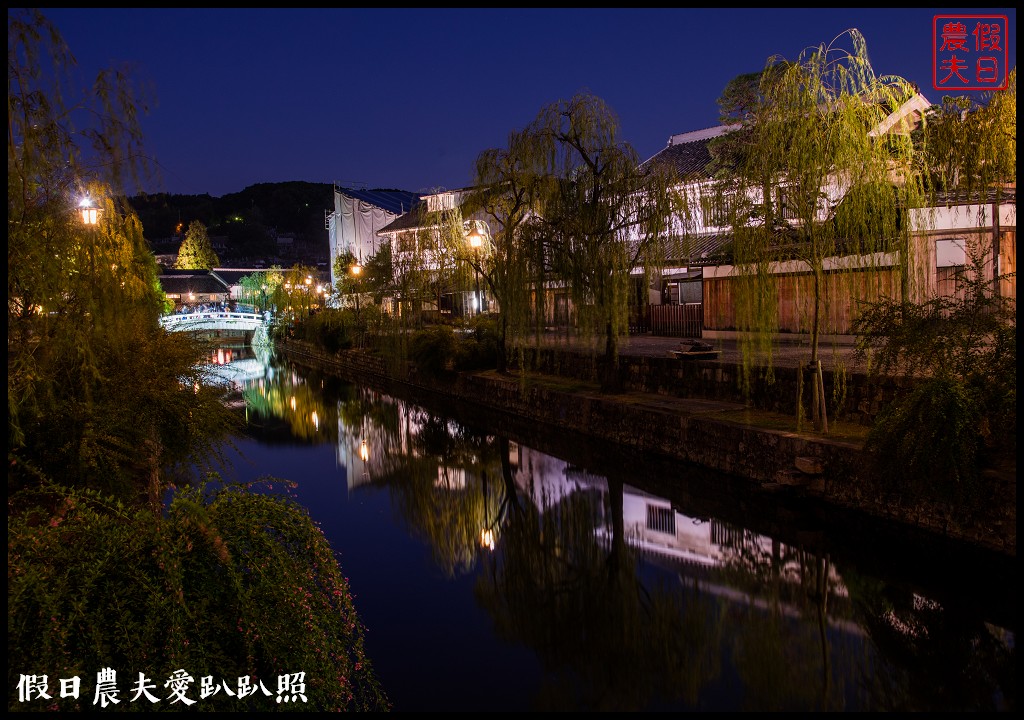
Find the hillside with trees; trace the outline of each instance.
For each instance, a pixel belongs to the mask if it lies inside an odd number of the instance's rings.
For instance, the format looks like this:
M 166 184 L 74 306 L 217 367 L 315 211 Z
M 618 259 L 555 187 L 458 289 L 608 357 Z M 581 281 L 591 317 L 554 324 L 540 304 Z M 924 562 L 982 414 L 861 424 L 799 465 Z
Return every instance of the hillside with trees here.
M 310 264 L 327 260 L 328 244 L 325 215 L 333 210 L 333 188 L 331 184 L 294 181 L 279 183 L 257 183 L 237 192 L 220 197 L 161 193 L 137 195 L 128 199 L 141 221 L 145 238 L 156 253 L 177 252 L 177 246 L 191 222 L 198 221 L 206 227 L 211 238 L 225 238 L 225 248 L 218 253 L 224 265 L 247 264 L 256 259 L 272 259 L 277 253 L 276 237 L 281 234 L 293 234 L 296 257 Z

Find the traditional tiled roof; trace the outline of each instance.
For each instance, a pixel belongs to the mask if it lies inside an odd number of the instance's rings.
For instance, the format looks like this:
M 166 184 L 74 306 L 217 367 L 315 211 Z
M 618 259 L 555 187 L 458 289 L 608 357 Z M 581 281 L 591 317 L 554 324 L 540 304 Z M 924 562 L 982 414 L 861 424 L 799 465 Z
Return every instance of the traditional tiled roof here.
M 217 276 L 223 280 L 225 284 L 229 286 L 238 285 L 243 277 L 255 274 L 265 274 L 271 271 L 269 268 L 215 268 L 212 272 Z
M 960 205 L 973 205 L 981 202 L 988 204 L 997 202 L 1009 205 L 1016 205 L 1016 187 L 1007 188 L 990 188 L 983 191 L 968 192 L 963 190 L 937 192 L 935 196 L 935 205 L 941 207 L 950 207 Z
M 377 231 L 376 235 L 380 236 L 400 231 L 413 230 L 425 227 L 433 227 L 437 224 L 429 220 L 427 208 L 425 204 L 420 204 L 414 208 Z
M 230 289 L 228 283 L 214 272 L 202 270 L 166 270 L 158 276 L 161 287 L 165 293 L 176 294 L 184 294 L 189 292 L 211 294 L 221 294 L 228 293 Z
M 643 163 L 641 167 L 652 167 L 658 165 L 667 165 L 674 173 L 678 180 L 685 181 L 696 179 L 708 179 L 712 177 L 708 169 L 712 161 L 709 147 L 710 141 L 730 131 L 725 125 L 671 136 L 666 147 Z
M 675 260 L 696 266 L 708 264 L 721 259 L 723 249 L 731 243 L 733 237 L 731 233 L 706 233 L 689 237 L 686 241 L 685 257 L 674 258 Z

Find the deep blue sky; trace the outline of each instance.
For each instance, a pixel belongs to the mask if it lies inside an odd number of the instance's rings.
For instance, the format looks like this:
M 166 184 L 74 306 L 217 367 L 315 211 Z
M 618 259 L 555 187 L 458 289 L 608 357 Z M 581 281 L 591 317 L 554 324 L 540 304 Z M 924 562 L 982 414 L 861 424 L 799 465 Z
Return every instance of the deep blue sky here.
M 717 98 L 731 77 L 761 69 L 771 54 L 794 60 L 805 47 L 830 42 L 849 27 L 863 32 L 876 74 L 897 74 L 917 83 L 928 98 L 938 103 L 943 93 L 933 88 L 932 24 L 935 14 L 1000 14 L 1008 16 L 1009 67 L 1017 65 L 1014 8 L 839 9 L 419 9 L 43 9 L 65 37 L 86 79 L 102 68 L 129 63 L 137 80 L 151 88 L 156 103 L 142 120 L 147 150 L 159 164 L 162 178 L 143 190 L 221 196 L 260 182 L 303 181 L 426 192 L 470 185 L 474 159 L 485 148 L 505 146 L 509 132 L 527 125 L 542 107 L 586 89 L 603 99 L 619 117 L 622 138 L 645 160 L 664 147 L 670 135 L 717 125 Z

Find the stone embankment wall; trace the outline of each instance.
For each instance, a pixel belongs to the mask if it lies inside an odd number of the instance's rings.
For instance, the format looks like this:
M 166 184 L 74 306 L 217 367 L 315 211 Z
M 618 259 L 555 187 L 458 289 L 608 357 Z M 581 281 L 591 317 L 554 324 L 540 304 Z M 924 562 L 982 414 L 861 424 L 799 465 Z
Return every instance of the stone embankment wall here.
M 848 509 L 854 509 L 956 540 L 1015 556 L 1015 479 L 994 481 L 986 512 L 964 513 L 961 508 L 883 496 L 858 473 L 866 466 L 860 445 L 753 426 L 714 417 L 714 413 L 684 413 L 672 402 L 629 402 L 626 396 L 558 390 L 539 382 L 531 383 L 490 373 L 460 373 L 441 380 L 422 376 L 411 363 L 394 363 L 370 353 L 349 350 L 331 353 L 305 342 L 291 340 L 280 347 L 287 357 L 303 364 L 363 382 L 399 396 L 402 387 L 415 389 L 417 398 L 433 396 L 510 415 L 707 467 L 786 492 L 793 492 Z M 642 378 L 640 372 L 646 366 L 675 379 L 684 374 L 686 383 L 696 383 L 707 372 L 723 387 L 735 373 L 719 362 L 666 370 L 656 358 L 631 358 L 628 364 L 633 389 L 650 391 L 663 380 Z M 571 378 L 572 361 L 562 355 L 558 374 Z
M 794 415 L 799 388 L 799 370 L 793 367 L 774 367 L 769 381 L 763 368 L 750 368 L 750 394 L 743 391 L 742 365 L 714 360 L 679 360 L 667 357 L 619 356 L 619 371 L 624 389 L 672 396 L 724 400 L 745 403 L 759 409 Z M 864 373 L 846 371 L 836 372 L 825 370 L 823 376 L 830 417 L 870 426 L 885 405 L 911 387 L 909 379 L 870 377 Z M 522 366 L 528 370 L 552 375 L 598 381 L 597 361 L 593 356 L 559 349 L 529 349 L 524 352 Z M 809 387 L 803 387 L 805 407 L 809 401 Z

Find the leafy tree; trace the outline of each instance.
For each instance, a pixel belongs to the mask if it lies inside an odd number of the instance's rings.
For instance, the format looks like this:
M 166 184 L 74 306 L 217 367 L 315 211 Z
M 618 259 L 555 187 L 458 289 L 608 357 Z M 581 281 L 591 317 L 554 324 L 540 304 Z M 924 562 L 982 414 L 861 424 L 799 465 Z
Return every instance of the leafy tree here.
M 1016 176 L 1016 68 L 1009 73 L 1007 89 L 985 95 L 979 103 L 965 97 L 946 97 L 926 128 L 924 150 L 924 171 L 939 190 L 957 193 L 972 203 L 983 205 L 1002 202 L 1010 188 L 1015 188 Z M 999 258 L 1012 252 L 1012 248 L 1002 248 L 1000 233 L 993 236 L 993 257 Z M 991 263 L 991 279 L 1003 275 L 1005 281 L 1009 277 L 997 261 Z M 1003 283 L 995 283 L 991 288 L 992 292 L 1003 293 Z
M 192 221 L 180 248 L 177 260 L 174 267 L 178 269 L 191 269 L 209 270 L 220 264 L 219 259 L 214 251 L 205 225 L 198 221 Z
M 336 256 L 333 269 L 336 280 L 335 290 L 339 295 L 348 296 L 361 290 L 365 268 L 350 251 L 346 251 Z
M 258 307 L 261 311 L 267 309 L 268 303 L 273 294 L 274 289 L 268 277 L 271 273 L 257 272 L 242 277 L 239 281 L 241 290 L 240 294 L 243 302 Z
M 280 283 L 275 284 L 273 292 L 274 303 L 279 311 L 283 311 L 293 318 L 300 318 L 309 314 L 313 308 L 321 306 L 322 300 L 321 289 L 316 280 L 318 274 L 316 268 L 300 265 L 296 265 L 282 272 Z
M 538 330 L 542 327 L 542 294 L 535 291 L 544 285 L 545 262 L 539 252 L 543 250 L 542 244 L 535 242 L 529 225 L 539 204 L 541 177 L 537 172 L 535 157 L 529 147 L 531 136 L 518 132 L 512 132 L 507 147 L 486 150 L 477 157 L 475 189 L 466 200 L 465 207 L 469 213 L 482 212 L 497 229 L 497 233 L 482 255 L 467 253 L 467 259 L 485 281 L 497 305 L 497 368 L 500 373 L 507 371 L 509 343 L 517 344 L 525 335 L 532 321 Z
M 409 323 L 420 327 L 424 319 L 424 309 L 439 311 L 445 296 L 466 285 L 465 244 L 465 225 L 460 207 L 452 207 L 429 210 L 424 203 L 412 211 L 418 214 L 418 227 L 399 239 L 399 248 L 392 248 L 391 262 L 394 273 L 395 295 L 408 311 L 402 308 L 398 314 L 398 334 L 402 335 Z
M 144 173 L 133 162 L 144 155 L 129 78 L 115 72 L 102 72 L 92 90 L 83 93 L 71 88 L 70 53 L 56 29 L 36 10 L 9 12 L 8 260 L 8 302 L 9 493 L 57 479 L 68 485 L 101 488 L 125 500 L 159 502 L 169 466 L 204 462 L 231 424 L 214 391 L 195 390 L 201 349 L 182 336 L 169 337 L 157 325 L 162 303 L 155 262 L 143 237 L 138 218 L 114 191 L 120 181 Z M 85 227 L 73 206 L 87 192 L 101 208 L 98 225 Z M 47 59 L 56 63 L 56 73 L 45 70 Z
M 988 94 L 978 103 L 965 96 L 944 98 L 943 103 L 926 127 L 925 161 L 926 169 L 940 188 L 958 190 L 972 197 L 978 197 L 991 191 L 1001 192 L 1016 179 L 1016 68 L 1009 73 L 1007 89 Z
M 381 304 L 384 298 L 394 296 L 395 292 L 395 283 L 393 253 L 390 242 L 385 241 L 380 246 L 375 254 L 368 258 L 363 266 L 363 283 L 366 290 L 372 294 L 376 303 Z
M 900 77 L 874 75 L 863 36 L 854 28 L 832 42 L 805 50 L 794 63 L 773 56 L 756 79 L 746 75 L 731 84 L 733 92 L 720 100 L 727 117 L 737 123 L 740 135 L 718 145 L 717 154 L 735 164 L 726 169 L 726 182 L 718 184 L 714 192 L 727 195 L 736 277 L 736 326 L 744 332 L 745 374 L 755 353 L 771 358 L 771 338 L 778 326 L 778 263 L 795 260 L 808 269 L 812 280 L 810 306 L 811 368 L 818 368 L 818 344 L 827 310 L 825 259 L 841 255 L 855 271 L 842 274 L 847 283 L 861 283 L 844 294 L 859 296 L 871 291 L 868 282 L 880 252 L 896 252 L 905 293 L 910 274 L 908 264 L 909 224 L 904 221 L 904 209 L 923 205 L 924 189 L 916 176 L 913 148 L 905 132 L 874 136 L 880 122 L 914 96 L 914 86 Z M 819 371 L 812 374 L 811 407 L 816 426 L 827 431 L 824 390 Z M 848 51 L 838 43 L 845 36 L 853 46 Z
M 875 372 L 906 375 L 918 381 L 910 392 L 892 401 L 882 412 L 869 435 L 867 447 L 873 458 L 886 468 L 887 490 L 962 503 L 980 503 L 990 487 L 981 481 L 983 469 L 1005 469 L 1016 463 L 1016 294 L 1001 291 L 1012 287 L 1011 278 L 993 258 L 1002 255 L 1000 233 L 994 233 L 990 246 L 987 237 L 968 238 L 965 249 L 969 263 L 958 273 L 956 294 L 929 298 L 917 305 L 886 297 L 867 305 L 856 326 L 860 354 L 871 357 Z M 923 138 L 919 160 L 921 171 L 938 190 L 983 207 L 1001 203 L 1016 179 L 1016 69 L 1010 73 L 1007 89 L 989 95 L 979 106 L 965 98 L 948 98 L 919 135 Z
M 587 336 L 604 338 L 602 389 L 617 390 L 618 384 L 618 338 L 628 332 L 631 272 L 640 267 L 647 273 L 655 272 L 664 264 L 665 239 L 677 207 L 674 194 L 670 192 L 671 178 L 661 167 L 641 168 L 634 148 L 618 140 L 618 119 L 603 101 L 590 94 L 578 94 L 568 101 L 560 101 L 544 107 L 527 129 L 528 171 L 542 177 L 536 239 L 543 243 L 545 261 L 549 263 L 553 277 L 566 283 L 576 311 L 580 330 Z
M 158 323 L 161 306 L 157 270 L 134 211 L 118 192 L 127 177 L 139 177 L 132 164 L 143 156 L 134 96 L 126 75 L 106 72 L 82 95 L 65 78 L 73 59 L 59 33 L 37 9 L 8 11 L 8 117 L 8 484 L 9 648 L 14 673 L 45 664 L 51 677 L 70 677 L 86 669 L 109 666 L 170 672 L 181 667 L 235 675 L 317 672 L 313 703 L 328 702 L 326 709 L 387 709 L 387 703 L 363 658 L 361 636 L 336 560 L 312 522 L 284 499 L 226 490 L 209 499 L 196 490 L 179 490 L 169 508 L 164 505 L 168 491 L 215 465 L 237 418 L 220 402 L 221 390 L 202 385 L 203 347 L 183 333 L 166 333 Z M 84 191 L 97 198 L 102 211 L 96 226 L 84 227 L 74 205 Z M 63 697 L 54 703 L 61 709 L 78 705 Z
M 887 491 L 974 505 L 983 501 L 987 489 L 979 483 L 982 468 L 1007 469 L 1016 463 L 1016 326 L 1015 301 L 994 291 L 1004 277 L 987 278 L 984 254 L 976 247 L 970 254 L 971 264 L 961 275 L 964 291 L 952 296 L 937 296 L 918 304 L 887 298 L 868 304 L 855 325 L 861 356 L 870 355 L 876 372 L 888 376 L 903 375 L 918 380 L 910 392 L 890 402 L 878 417 L 868 437 L 866 448 L 883 473 Z

